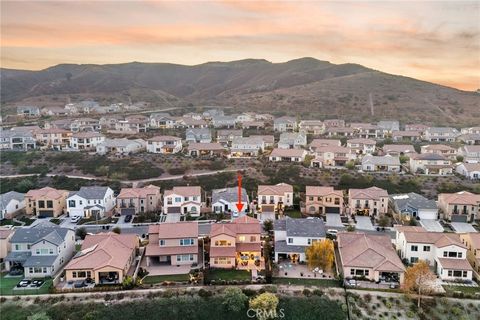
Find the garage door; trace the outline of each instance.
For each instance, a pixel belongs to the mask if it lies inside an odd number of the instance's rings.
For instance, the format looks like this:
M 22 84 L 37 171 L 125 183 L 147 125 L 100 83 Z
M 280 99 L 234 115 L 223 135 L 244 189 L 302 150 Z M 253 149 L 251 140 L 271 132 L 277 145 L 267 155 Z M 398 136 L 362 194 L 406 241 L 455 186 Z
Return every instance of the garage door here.
M 39 216 L 40 218 L 47 217 L 53 217 L 54 215 L 54 214 L 53 210 L 41 210 L 43 211 L 39 211 Z
M 135 213 L 135 208 L 122 208 L 121 211 L 121 215 L 134 215 Z
M 454 222 L 467 222 L 467 220 L 468 216 L 466 215 L 452 215 L 452 217 L 451 221 Z
M 338 207 L 326 207 L 326 213 L 334 213 L 339 214 L 340 212 L 340 208 Z

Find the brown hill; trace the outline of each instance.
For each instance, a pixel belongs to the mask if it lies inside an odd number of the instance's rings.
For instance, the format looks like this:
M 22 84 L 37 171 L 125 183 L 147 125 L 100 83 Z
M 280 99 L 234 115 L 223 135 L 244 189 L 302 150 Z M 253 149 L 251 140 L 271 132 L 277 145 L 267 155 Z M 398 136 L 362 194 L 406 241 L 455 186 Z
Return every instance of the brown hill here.
M 230 62 L 211 62 L 194 66 L 190 66 L 162 63 L 134 63 L 107 65 L 82 65 L 62 64 L 41 71 L 1 70 L 1 104 L 13 105 L 20 103 L 64 103 L 66 96 L 76 99 L 94 98 L 102 100 L 121 99 L 128 95 L 135 100 L 150 101 L 155 107 L 211 104 L 231 106 L 238 110 L 254 110 L 279 114 L 298 113 L 303 117 L 317 118 L 340 117 L 357 121 L 393 118 L 405 121 L 418 121 L 440 124 L 478 124 L 480 120 L 480 95 L 409 78 L 384 73 L 354 64 L 335 64 L 310 58 L 303 58 L 282 63 L 272 63 L 265 60 L 250 59 Z

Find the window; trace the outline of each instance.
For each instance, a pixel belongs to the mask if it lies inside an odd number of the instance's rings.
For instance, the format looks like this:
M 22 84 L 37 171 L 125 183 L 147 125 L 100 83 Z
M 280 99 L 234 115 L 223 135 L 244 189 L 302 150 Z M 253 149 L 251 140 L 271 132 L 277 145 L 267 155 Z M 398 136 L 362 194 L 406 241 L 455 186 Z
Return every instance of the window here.
M 38 203 L 39 208 L 45 208 L 45 201 L 41 200 L 39 200 Z
M 72 277 L 75 278 L 77 277 L 77 272 L 75 271 L 72 272 Z
M 176 258 L 177 262 L 188 261 L 193 261 L 194 259 L 193 254 L 187 254 L 183 255 L 177 255 Z
M 159 240 L 159 246 L 165 246 L 165 241 L 166 240 L 163 239 Z
M 250 242 L 255 242 L 256 240 L 256 236 L 250 236 Z
M 180 246 L 184 246 L 193 245 L 194 243 L 194 239 L 190 238 L 185 238 L 187 239 L 180 239 Z
M 69 200 L 68 203 L 68 207 L 74 208 L 76 205 L 76 201 L 74 200 Z
M 53 201 L 49 200 L 47 200 L 47 208 L 53 208 Z
M 239 241 L 241 242 L 245 242 L 245 238 L 246 240 L 245 236 L 239 236 Z
M 181 198 L 179 197 L 175 197 L 175 202 L 181 202 Z
M 311 245 L 312 241 L 312 239 L 308 238 L 307 241 L 308 245 Z
M 418 251 L 418 246 L 416 245 L 412 245 L 411 247 L 411 251 L 415 251 L 414 252 Z
M 293 238 L 288 238 L 288 243 L 291 244 L 293 243 Z
M 430 246 L 423 246 L 423 251 L 425 252 L 429 252 L 430 250 Z
M 86 272 L 84 271 L 79 271 L 78 273 L 78 277 L 81 278 L 85 278 L 86 276 Z
M 217 264 L 230 264 L 230 259 L 225 257 L 220 257 L 218 258 L 214 258 L 214 263 Z
M 410 260 L 411 263 L 415 263 L 418 262 L 419 258 L 418 260 L 418 257 L 411 257 Z

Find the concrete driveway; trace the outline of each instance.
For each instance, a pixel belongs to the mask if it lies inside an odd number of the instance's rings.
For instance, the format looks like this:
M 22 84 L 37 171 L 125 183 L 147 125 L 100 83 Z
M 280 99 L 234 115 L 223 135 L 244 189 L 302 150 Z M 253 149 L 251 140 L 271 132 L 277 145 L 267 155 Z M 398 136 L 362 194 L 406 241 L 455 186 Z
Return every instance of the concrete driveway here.
M 171 222 L 176 223 L 174 222 L 179 222 L 181 218 L 181 214 L 177 213 L 168 213 L 166 216 L 165 222 Z
M 341 221 L 341 218 L 339 214 L 328 214 L 327 212 L 326 217 L 326 226 L 331 227 L 344 227 L 344 226 Z
M 357 220 L 356 229 L 365 230 L 375 230 L 375 229 L 371 222 L 370 217 L 366 216 L 356 216 L 356 222 Z
M 462 222 L 451 222 L 451 225 L 455 232 L 458 233 L 477 232 L 477 231 L 471 224 Z
M 438 220 L 424 219 L 423 219 L 419 221 L 421 226 L 428 231 L 437 232 L 444 232 L 444 228 L 443 227 L 439 222 Z

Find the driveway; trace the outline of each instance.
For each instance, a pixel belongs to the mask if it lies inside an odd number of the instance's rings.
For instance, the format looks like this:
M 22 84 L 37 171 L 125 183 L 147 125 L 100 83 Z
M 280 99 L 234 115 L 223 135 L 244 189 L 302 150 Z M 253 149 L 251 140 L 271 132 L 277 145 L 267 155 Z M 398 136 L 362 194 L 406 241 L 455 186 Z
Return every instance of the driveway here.
M 341 221 L 341 218 L 339 214 L 328 214 L 327 212 L 326 217 L 326 226 L 331 227 L 341 227 L 343 228 L 344 226 Z
M 451 225 L 455 232 L 458 233 L 477 232 L 477 231 L 471 224 L 462 222 L 451 222 Z
M 439 222 L 438 220 L 427 219 L 423 219 L 419 221 L 421 226 L 428 231 L 437 232 L 444 232 L 444 228 L 443 227 Z
M 356 229 L 365 230 L 375 230 L 375 229 L 371 222 L 370 217 L 364 216 L 356 216 L 357 225 L 356 223 Z
M 118 220 L 117 224 L 120 225 L 130 225 L 132 223 L 133 219 L 132 217 L 132 220 L 129 222 L 125 222 L 126 215 L 121 215 Z
M 169 223 L 170 222 L 174 222 L 172 223 L 178 222 L 180 221 L 181 215 L 182 214 L 176 213 L 168 213 L 166 216 L 165 222 Z

